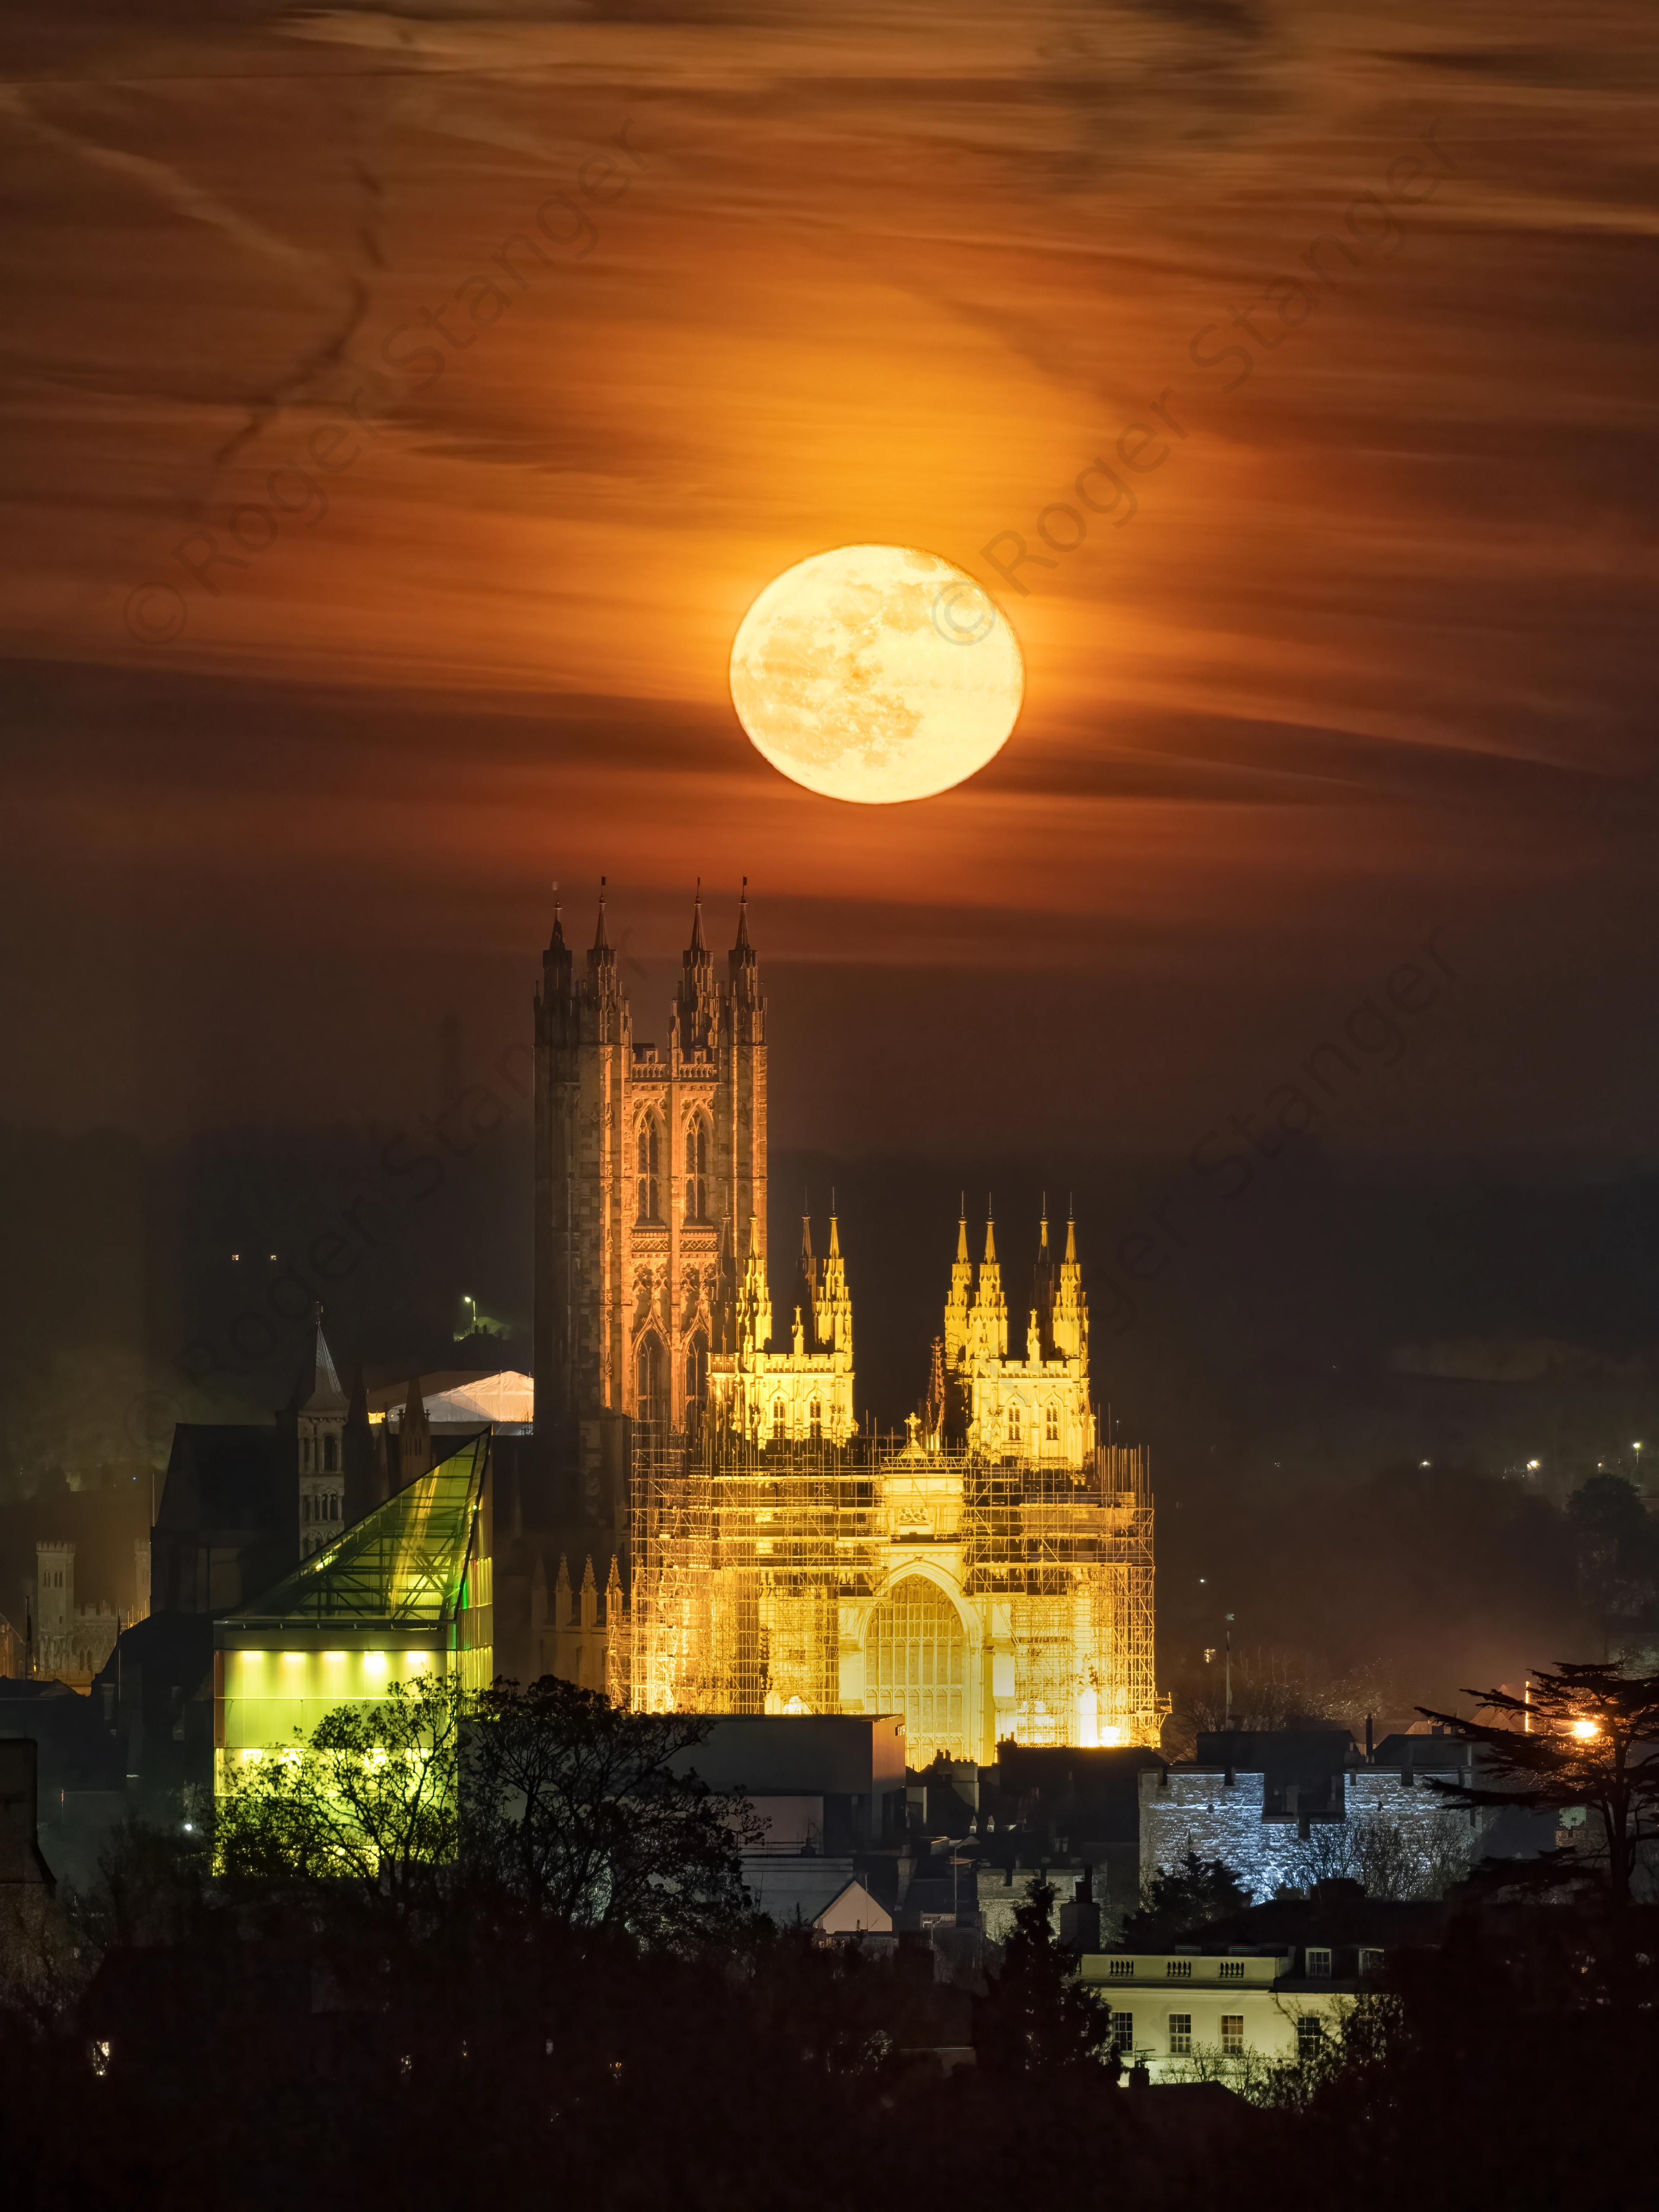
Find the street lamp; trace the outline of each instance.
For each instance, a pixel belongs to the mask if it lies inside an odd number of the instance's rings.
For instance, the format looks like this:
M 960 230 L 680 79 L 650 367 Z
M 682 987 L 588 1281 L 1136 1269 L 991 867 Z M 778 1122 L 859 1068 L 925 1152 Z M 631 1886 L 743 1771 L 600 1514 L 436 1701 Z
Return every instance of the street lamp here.
M 477 1321 L 476 1299 L 469 1294 L 463 1294 L 463 1302 L 468 1304 L 471 1310 L 469 1334 L 477 1334 Z

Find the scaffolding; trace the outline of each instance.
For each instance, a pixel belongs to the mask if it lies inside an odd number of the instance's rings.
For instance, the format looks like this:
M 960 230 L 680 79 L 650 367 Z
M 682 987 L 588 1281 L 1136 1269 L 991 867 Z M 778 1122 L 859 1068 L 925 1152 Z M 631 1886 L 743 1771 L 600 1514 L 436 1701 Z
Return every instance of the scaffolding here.
M 953 1757 L 990 1757 L 1003 1736 L 1033 1744 L 1156 1744 L 1161 1719 L 1152 1655 L 1152 1502 L 1145 1452 L 1103 1447 L 1085 1471 L 1040 1458 L 996 1458 L 895 1438 L 757 1440 L 710 1425 L 695 1437 L 644 1423 L 634 1429 L 631 1472 L 631 1602 L 612 1639 L 611 1669 L 637 1710 L 744 1713 L 904 1712 L 912 1765 L 942 1749 Z

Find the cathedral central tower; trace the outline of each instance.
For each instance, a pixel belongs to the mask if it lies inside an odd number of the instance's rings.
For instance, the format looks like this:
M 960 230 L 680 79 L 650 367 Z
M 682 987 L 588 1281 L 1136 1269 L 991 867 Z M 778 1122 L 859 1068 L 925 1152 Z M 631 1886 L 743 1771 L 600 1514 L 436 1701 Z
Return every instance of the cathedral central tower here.
M 735 1349 L 737 1291 L 752 1255 L 764 1279 L 766 1222 L 766 1011 L 743 896 L 725 976 L 717 981 L 697 896 L 664 1045 L 634 1040 L 630 1009 L 607 933 L 603 884 L 594 939 L 580 969 L 556 915 L 535 1008 L 535 1423 L 560 1474 L 577 1476 L 588 1516 L 622 1527 L 626 1510 L 624 1419 L 679 1430 L 696 1425 L 705 1403 L 710 1354 Z

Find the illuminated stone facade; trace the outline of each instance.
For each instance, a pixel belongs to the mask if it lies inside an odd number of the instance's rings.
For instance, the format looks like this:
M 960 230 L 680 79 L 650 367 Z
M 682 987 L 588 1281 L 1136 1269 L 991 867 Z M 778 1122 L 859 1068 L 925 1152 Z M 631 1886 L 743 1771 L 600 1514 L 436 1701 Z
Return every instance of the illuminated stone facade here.
M 738 1274 L 756 1261 L 764 1285 L 767 1192 L 765 1012 L 743 907 L 725 978 L 717 982 L 697 904 L 665 1048 L 633 1040 L 632 1017 L 607 933 L 603 895 L 595 939 L 580 975 L 556 916 L 535 1008 L 535 1427 L 564 1465 L 577 1467 L 586 1517 L 625 1530 L 627 1420 L 684 1428 L 704 1402 L 710 1353 L 735 1341 Z
M 1042 1221 L 1020 1353 L 1010 1358 L 1008 1302 L 991 1224 L 975 1270 L 963 1218 L 927 1401 L 902 1447 L 860 1435 L 854 1413 L 853 1300 L 835 1217 L 821 1258 L 806 1223 L 787 1328 L 775 1330 L 766 1253 L 766 1008 L 744 912 L 719 988 L 696 909 L 665 1055 L 635 1041 L 602 907 L 581 979 L 556 921 L 537 1006 L 537 1431 L 579 1475 L 590 1521 L 611 1518 L 629 1559 L 629 1603 L 610 1589 L 600 1629 L 595 1590 L 577 1620 L 567 1583 L 555 1646 L 559 1663 L 596 1684 L 601 1674 L 645 1710 L 904 1714 L 912 1765 L 946 1755 L 988 1762 L 1000 1740 L 1086 1746 L 1156 1743 L 1161 1716 L 1153 1683 L 1152 1506 L 1144 1455 L 1097 1442 L 1085 1298 L 1073 1224 L 1057 1259 Z

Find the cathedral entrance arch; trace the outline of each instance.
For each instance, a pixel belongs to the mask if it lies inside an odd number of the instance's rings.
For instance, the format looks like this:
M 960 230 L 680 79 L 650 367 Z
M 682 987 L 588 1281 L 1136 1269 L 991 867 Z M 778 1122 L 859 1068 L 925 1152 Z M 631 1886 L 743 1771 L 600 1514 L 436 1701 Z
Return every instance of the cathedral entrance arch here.
M 904 1577 L 879 1601 L 871 1614 L 866 1638 L 866 1700 L 873 1693 L 876 1712 L 902 1712 L 905 1722 L 908 1765 L 918 1768 L 930 1763 L 939 1751 L 957 1759 L 969 1756 L 969 1646 L 959 1613 L 945 1592 L 927 1577 L 914 1574 Z

